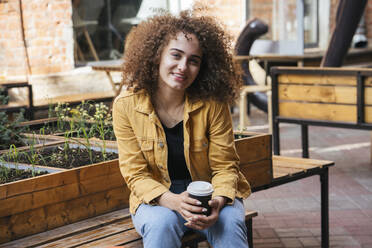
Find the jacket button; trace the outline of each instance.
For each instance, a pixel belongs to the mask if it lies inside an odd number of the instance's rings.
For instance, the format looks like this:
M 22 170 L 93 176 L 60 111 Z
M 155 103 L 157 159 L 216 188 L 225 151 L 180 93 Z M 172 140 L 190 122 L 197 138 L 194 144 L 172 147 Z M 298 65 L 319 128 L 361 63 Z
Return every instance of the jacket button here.
M 164 143 L 163 142 L 159 142 L 159 147 L 162 148 L 164 147 Z
M 208 144 L 207 143 L 203 143 L 202 147 L 203 145 L 203 147 L 207 147 Z
M 160 164 L 157 166 L 161 169 L 163 169 L 163 166 Z

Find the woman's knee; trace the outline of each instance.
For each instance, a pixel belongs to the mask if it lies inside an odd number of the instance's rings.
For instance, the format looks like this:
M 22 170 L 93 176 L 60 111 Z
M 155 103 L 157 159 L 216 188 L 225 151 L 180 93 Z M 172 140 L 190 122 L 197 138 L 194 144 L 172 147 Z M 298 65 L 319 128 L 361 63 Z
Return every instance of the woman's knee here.
M 180 235 L 182 235 L 182 224 L 180 219 L 177 214 L 173 211 L 169 209 L 162 207 L 154 207 L 151 212 L 151 214 L 147 214 L 140 217 L 142 218 L 140 226 L 136 226 L 140 228 L 139 232 L 143 235 L 150 232 L 153 233 L 157 233 L 163 235 L 169 233 Z

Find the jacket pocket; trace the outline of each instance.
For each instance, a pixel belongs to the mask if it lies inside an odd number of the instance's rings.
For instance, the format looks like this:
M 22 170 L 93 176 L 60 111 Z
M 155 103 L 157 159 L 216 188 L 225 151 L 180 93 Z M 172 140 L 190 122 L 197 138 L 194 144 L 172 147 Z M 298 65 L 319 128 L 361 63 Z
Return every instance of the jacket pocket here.
M 154 141 L 152 140 L 141 140 L 140 143 L 141 150 L 143 154 L 144 158 L 145 158 L 149 165 L 153 165 L 155 164 L 154 149 Z
M 190 156 L 191 166 L 192 168 L 193 166 L 196 177 L 198 177 L 194 179 L 209 181 L 211 177 L 211 170 L 209 164 L 209 155 L 208 157 L 209 142 L 207 138 L 204 138 L 202 139 L 195 140 L 190 143 Z

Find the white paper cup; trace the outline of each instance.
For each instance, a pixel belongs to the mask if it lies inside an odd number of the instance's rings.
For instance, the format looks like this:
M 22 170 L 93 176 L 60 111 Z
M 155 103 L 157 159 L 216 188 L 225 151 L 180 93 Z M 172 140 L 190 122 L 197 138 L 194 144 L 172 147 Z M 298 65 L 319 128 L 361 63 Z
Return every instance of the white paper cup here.
M 214 190 L 213 191 L 213 186 L 209 182 L 203 181 L 194 181 L 189 184 L 187 188 L 187 191 L 190 197 L 199 200 L 202 204 L 201 206 L 207 209 L 207 212 L 203 213 L 204 214 L 208 216 L 209 216 L 211 212 L 211 208 L 208 203 L 209 200 L 211 200 L 211 197 Z

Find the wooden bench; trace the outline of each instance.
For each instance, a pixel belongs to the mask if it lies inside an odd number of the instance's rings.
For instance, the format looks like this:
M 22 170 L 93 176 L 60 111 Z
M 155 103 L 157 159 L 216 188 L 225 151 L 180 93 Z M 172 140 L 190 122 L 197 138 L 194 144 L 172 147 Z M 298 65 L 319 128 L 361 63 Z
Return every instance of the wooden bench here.
M 24 247 L 61 247 L 65 248 L 70 247 L 111 247 L 115 246 L 132 247 L 143 247 L 142 240 L 141 238 L 134 228 L 128 209 L 128 208 L 95 217 L 72 224 L 57 228 L 52 230 L 0 245 L 1 248 Z M 196 247 L 199 242 L 205 241 L 205 237 L 199 234 L 193 232 L 191 233 L 187 233 L 183 238 L 182 247 Z M 245 218 L 248 233 L 249 247 L 253 248 L 252 235 L 252 218 L 258 215 L 256 211 L 246 211 Z
M 61 227 L 23 238 L 6 243 L 0 244 L 0 248 L 19 247 L 84 247 L 93 247 L 96 245 L 100 247 L 119 245 L 125 245 L 125 247 L 141 247 L 142 243 L 141 239 L 133 228 L 129 214 L 128 209 L 122 209 L 116 211 L 89 218 L 85 220 L 65 225 Z M 272 156 L 273 168 L 273 178 L 270 182 L 252 187 L 252 193 L 278 186 L 298 180 L 316 175 L 320 176 L 320 191 L 321 195 L 320 199 L 321 211 L 321 227 L 322 247 L 329 247 L 329 232 L 328 177 L 328 168 L 335 164 L 331 161 L 297 158 L 278 156 Z M 251 248 L 252 246 L 252 218 L 258 215 L 256 211 L 246 211 L 246 222 L 248 229 L 248 235 Z M 188 234 L 184 239 L 184 245 L 195 246 L 195 242 L 203 241 L 203 237 L 195 234 Z M 119 195 L 110 198 L 119 198 L 123 193 Z M 113 171 L 116 175 L 119 171 Z M 82 171 L 81 174 L 87 174 Z M 109 180 L 115 180 L 110 177 Z M 70 215 L 68 218 L 74 217 Z
M 280 155 L 279 124 L 284 122 L 297 124 L 301 125 L 302 143 L 302 157 L 309 158 L 308 125 L 345 128 L 372 130 L 372 69 L 358 68 L 314 68 L 308 67 L 304 68 L 288 67 L 273 67 L 271 71 L 272 81 L 273 129 L 273 136 L 274 154 Z

